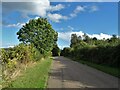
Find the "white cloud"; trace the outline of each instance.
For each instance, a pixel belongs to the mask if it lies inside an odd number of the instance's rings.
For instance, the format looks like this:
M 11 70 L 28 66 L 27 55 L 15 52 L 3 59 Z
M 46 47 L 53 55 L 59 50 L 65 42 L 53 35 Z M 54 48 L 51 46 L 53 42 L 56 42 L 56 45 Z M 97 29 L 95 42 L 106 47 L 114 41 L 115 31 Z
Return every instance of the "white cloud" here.
M 58 38 L 66 41 L 70 41 L 71 33 L 72 32 L 58 32 Z
M 43 0 L 45 1 L 41 0 L 37 0 L 34 2 L 16 2 L 8 3 L 10 2 L 6 3 L 4 3 L 2 4 L 3 8 L 2 6 L 3 11 L 3 15 L 4 13 L 5 15 L 9 13 L 9 12 L 16 11 L 17 11 L 21 12 L 26 15 L 26 14 L 29 15 L 27 14 L 34 15 L 45 16 L 46 14 L 47 9 L 50 7 L 50 3 L 49 0 Z
M 65 8 L 65 6 L 61 4 L 59 4 L 55 6 L 51 6 L 47 9 L 50 11 L 60 11 L 60 10 Z
M 29 16 L 30 15 L 35 15 L 43 17 L 46 17 L 51 20 L 55 22 L 60 22 L 60 20 L 67 20 L 72 18 L 73 17 L 77 16 L 77 14 L 86 10 L 86 7 L 84 6 L 80 6 L 80 5 L 76 7 L 74 11 L 72 11 L 74 12 L 69 15 L 71 16 L 65 16 L 61 14 L 55 13 L 50 14 L 52 13 L 50 12 L 56 11 L 60 11 L 60 10 L 65 8 L 66 7 L 62 4 L 58 4 L 53 6 L 50 5 L 50 1 L 48 0 L 37 0 L 33 2 L 23 2 L 25 3 L 21 2 L 5 3 L 2 4 L 3 15 L 4 17 L 9 16 L 9 13 L 15 11 L 21 12 L 21 16 L 24 18 L 30 19 Z M 91 7 L 91 11 L 96 11 L 98 8 L 96 6 L 92 6 L 94 7 Z M 8 25 L 11 26 L 15 26 L 15 24 L 13 25 Z
M 36 19 L 41 18 L 37 16 L 38 17 L 33 18 Z
M 77 6 L 75 9 L 70 15 L 71 19 L 72 17 L 76 17 L 78 14 L 78 13 L 82 12 L 86 12 L 84 11 L 89 12 L 94 12 L 99 10 L 98 6 L 94 5 L 90 6 Z
M 71 38 L 72 33 L 73 34 L 76 34 L 78 36 L 83 36 L 85 34 L 81 31 L 77 31 L 79 32 L 70 31 L 72 32 L 58 32 L 58 38 L 69 42 Z M 98 39 L 105 39 L 103 38 L 107 39 L 113 37 L 110 35 L 102 33 L 98 34 L 91 34 L 93 35 L 85 33 L 91 38 L 96 37 Z
M 84 11 L 84 7 L 80 6 L 77 6 L 74 12 L 77 13 L 81 12 L 79 11 Z
M 99 34 L 91 34 L 93 35 L 87 34 L 87 35 L 92 38 L 95 37 L 98 39 L 105 39 L 103 38 L 107 39 L 112 37 L 112 36 L 107 34 L 101 33 Z
M 9 27 L 15 27 L 20 28 L 24 25 L 26 24 L 24 23 L 18 23 L 16 24 L 10 24 L 6 26 Z
M 21 16 L 25 18 L 29 18 L 28 15 L 35 15 L 39 16 L 44 17 L 50 16 L 50 14 L 48 15 L 47 16 L 48 12 L 58 11 L 64 8 L 65 8 L 65 6 L 61 4 L 58 4 L 54 6 L 50 5 L 50 1 L 48 0 L 37 0 L 33 2 L 23 2 L 25 3 L 21 2 L 16 2 L 8 3 L 10 2 L 6 3 L 4 3 L 2 4 L 3 8 L 2 6 L 3 12 L 4 17 L 9 15 L 10 12 L 15 11 L 21 12 Z M 61 18 L 66 19 L 66 16 L 55 14 L 53 14 L 53 16 L 57 16 L 58 15 L 59 16 L 58 19 L 60 18 L 61 20 Z M 53 20 L 54 19 L 50 17 L 49 19 Z M 14 24 L 13 26 L 15 26 Z
M 66 47 L 69 47 L 69 45 L 60 46 L 59 44 L 59 48 L 62 49 Z
M 0 46 L 0 48 L 12 48 L 16 46 L 14 46 L 10 45 L 12 46 Z
M 100 10 L 97 8 L 99 7 L 94 5 L 90 7 L 90 12 L 94 12 Z
M 73 17 L 77 16 L 78 13 L 81 12 L 85 11 L 85 7 L 81 6 L 77 6 L 73 12 L 73 13 L 70 14 L 71 17 Z
M 37 2 L 34 2 L 34 5 L 28 7 L 32 7 L 30 8 L 33 10 L 28 10 L 28 13 L 41 16 L 43 17 L 46 16 L 46 12 L 49 7 L 50 7 L 50 3 L 49 0 L 43 0 L 45 1 L 40 0 L 42 1 L 38 0 Z M 32 9 L 32 8 L 33 8 L 34 9 Z
M 71 26 L 68 26 L 68 29 L 71 31 L 75 29 Z
M 56 14 L 53 14 L 49 13 L 48 16 L 49 19 L 55 22 L 60 22 L 60 20 L 67 20 L 69 18 L 66 16 L 64 16 L 60 14 L 54 13 Z
M 83 36 L 85 34 L 81 31 L 77 32 L 71 32 L 71 34 L 76 34 L 78 36 Z
M 15 46 L 8 46 L 8 48 L 13 48 Z
M 70 16 L 72 17 L 76 17 L 78 15 L 74 13 L 71 13 Z
M 29 19 L 29 15 L 28 17 L 27 13 L 23 13 L 21 14 L 22 18 L 26 18 Z
M 77 32 L 71 31 L 67 32 L 58 32 L 58 38 L 59 38 L 66 41 L 70 41 L 71 37 L 72 34 L 76 34 L 77 36 L 81 36 L 85 34 L 81 31 Z

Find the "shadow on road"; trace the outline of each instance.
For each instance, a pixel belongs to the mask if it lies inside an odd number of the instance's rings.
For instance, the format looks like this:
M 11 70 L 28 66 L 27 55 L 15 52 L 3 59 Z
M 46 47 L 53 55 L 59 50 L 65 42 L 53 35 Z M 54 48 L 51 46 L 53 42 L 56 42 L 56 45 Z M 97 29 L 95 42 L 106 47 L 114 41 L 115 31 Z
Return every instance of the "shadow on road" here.
M 86 66 L 74 61 L 68 59 L 64 57 L 55 57 L 52 59 L 54 59 L 51 69 L 50 76 L 48 82 L 48 88 L 109 88 L 110 89 L 114 88 L 114 89 L 115 90 L 115 88 L 119 88 L 118 87 L 118 78 L 116 78 L 112 76 L 97 70 L 90 67 Z

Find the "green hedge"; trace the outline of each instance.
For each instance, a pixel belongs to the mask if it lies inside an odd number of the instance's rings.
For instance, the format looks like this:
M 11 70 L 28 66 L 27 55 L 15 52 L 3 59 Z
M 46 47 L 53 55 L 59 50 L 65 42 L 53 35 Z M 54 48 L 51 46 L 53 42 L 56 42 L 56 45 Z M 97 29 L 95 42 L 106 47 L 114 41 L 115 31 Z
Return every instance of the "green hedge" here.
M 64 48 L 61 53 L 62 56 L 65 56 L 74 58 L 76 60 L 83 60 L 91 62 L 98 64 L 110 66 L 114 67 L 118 67 L 120 65 L 118 65 L 120 62 L 120 44 L 116 46 L 107 46 L 103 47 L 105 46 L 90 47 L 81 48 L 77 49 L 69 48 Z
M 3 76 L 3 80 L 8 81 L 13 77 L 11 77 L 15 72 L 17 70 L 22 68 L 20 67 L 24 68 L 22 67 L 26 65 L 30 62 L 34 62 L 39 60 L 46 55 L 39 54 L 41 53 L 32 45 L 26 45 L 22 43 L 12 48 L 2 49 L 1 52 L 1 59 L 0 59 L 2 63 L 2 69 L 3 73 L 2 71 Z

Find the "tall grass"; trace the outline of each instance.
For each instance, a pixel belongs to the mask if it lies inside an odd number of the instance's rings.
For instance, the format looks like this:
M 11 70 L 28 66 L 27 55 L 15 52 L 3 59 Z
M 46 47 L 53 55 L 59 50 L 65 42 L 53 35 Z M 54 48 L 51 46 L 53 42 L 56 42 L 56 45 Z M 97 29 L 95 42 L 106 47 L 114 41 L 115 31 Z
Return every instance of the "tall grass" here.
M 48 74 L 52 60 L 53 59 L 48 58 L 37 62 L 33 65 L 29 66 L 26 70 L 23 70 L 20 76 L 16 77 L 15 81 L 14 79 L 11 83 L 9 83 L 7 88 L 45 88 L 46 87 L 46 83 L 48 76 Z

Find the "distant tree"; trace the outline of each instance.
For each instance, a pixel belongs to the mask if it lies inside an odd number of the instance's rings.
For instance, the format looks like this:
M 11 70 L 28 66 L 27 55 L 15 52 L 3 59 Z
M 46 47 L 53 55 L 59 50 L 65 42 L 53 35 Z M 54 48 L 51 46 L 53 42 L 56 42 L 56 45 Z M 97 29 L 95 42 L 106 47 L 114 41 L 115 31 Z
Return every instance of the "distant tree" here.
M 53 49 L 52 50 L 52 55 L 55 56 L 59 56 L 60 54 L 60 50 L 58 46 L 56 45 L 58 44 L 54 45 Z
M 19 41 L 21 41 L 25 44 L 29 44 L 30 43 L 32 44 L 43 54 L 51 50 L 52 50 L 53 47 L 56 43 L 58 34 L 56 34 L 58 33 L 54 31 L 51 25 L 46 18 L 39 18 L 37 19 L 33 19 L 28 22 L 30 23 L 26 23 L 17 33 Z
M 83 36 L 84 37 L 83 41 L 84 41 L 89 44 L 90 44 L 91 40 L 91 39 L 85 32 Z
M 78 36 L 78 40 L 82 40 L 82 37 L 80 36 Z
M 113 34 L 112 36 L 113 38 L 117 38 L 117 35 Z
M 97 38 L 95 37 L 93 37 L 92 40 L 97 41 Z
M 77 35 L 76 34 L 72 34 L 71 37 L 71 42 L 70 47 L 72 47 L 76 46 L 79 40 L 78 39 Z
M 71 48 L 67 47 L 64 47 L 66 48 L 62 48 L 64 49 L 62 50 L 60 55 L 63 56 L 72 56 L 70 55 L 71 51 Z
M 117 40 L 117 36 L 116 35 L 112 35 L 111 41 L 114 42 Z

